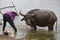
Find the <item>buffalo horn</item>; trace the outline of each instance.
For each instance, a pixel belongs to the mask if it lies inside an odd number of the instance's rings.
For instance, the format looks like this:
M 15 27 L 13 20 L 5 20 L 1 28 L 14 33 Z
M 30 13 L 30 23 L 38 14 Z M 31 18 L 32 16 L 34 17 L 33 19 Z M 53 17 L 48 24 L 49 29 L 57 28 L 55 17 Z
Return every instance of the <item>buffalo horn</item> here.
M 21 11 L 18 13 L 22 16 L 26 16 L 25 15 L 21 13 Z

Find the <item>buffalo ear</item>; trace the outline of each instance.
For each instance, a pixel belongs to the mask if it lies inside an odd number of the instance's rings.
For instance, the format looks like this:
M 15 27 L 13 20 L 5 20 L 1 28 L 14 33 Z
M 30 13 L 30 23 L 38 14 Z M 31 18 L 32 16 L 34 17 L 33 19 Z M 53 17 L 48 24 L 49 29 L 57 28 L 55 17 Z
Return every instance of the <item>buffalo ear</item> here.
M 31 14 L 31 16 L 35 16 L 35 14 Z
M 22 18 L 21 21 L 25 20 L 25 18 Z

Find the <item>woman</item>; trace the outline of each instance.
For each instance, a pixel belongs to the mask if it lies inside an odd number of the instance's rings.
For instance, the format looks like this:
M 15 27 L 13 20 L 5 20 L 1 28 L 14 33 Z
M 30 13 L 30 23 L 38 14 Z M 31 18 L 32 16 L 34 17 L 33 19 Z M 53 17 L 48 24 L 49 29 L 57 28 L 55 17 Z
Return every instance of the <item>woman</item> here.
M 6 26 L 6 22 L 8 22 L 15 31 L 15 35 L 17 31 L 17 29 L 14 24 L 14 22 L 13 22 L 16 16 L 18 16 L 18 14 L 17 13 L 12 11 L 9 11 L 3 14 L 3 33 L 6 34 L 4 31 Z

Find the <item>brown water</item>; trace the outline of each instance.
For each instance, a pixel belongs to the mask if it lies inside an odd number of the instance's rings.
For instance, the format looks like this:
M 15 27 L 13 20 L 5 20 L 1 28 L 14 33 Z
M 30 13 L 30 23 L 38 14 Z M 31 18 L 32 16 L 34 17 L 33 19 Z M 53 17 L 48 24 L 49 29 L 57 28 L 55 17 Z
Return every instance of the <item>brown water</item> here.
M 59 32 L 60 31 L 48 32 L 48 30 L 46 30 L 47 28 L 46 29 L 38 27 L 37 26 L 37 30 L 36 31 L 31 29 L 32 28 L 28 26 L 27 28 L 25 25 L 21 26 L 21 25 L 17 28 L 19 28 L 18 31 L 18 33 L 16 33 L 20 36 L 16 37 L 24 40 L 59 40 L 60 39 L 59 36 L 60 35 Z
M 19 25 L 18 27 L 17 25 L 18 32 L 17 33 L 17 37 L 16 35 L 15 39 L 28 40 L 59 40 L 60 38 L 59 39 L 60 35 L 60 32 L 59 31 L 49 32 L 48 31 L 47 29 L 46 31 L 47 27 L 46 29 L 38 27 L 36 31 L 31 29 L 32 28 L 28 26 L 27 28 L 26 25 Z M 2 30 L 1 32 L 2 28 L 2 26 L 0 29 L 1 33 L 0 34 L 2 34 Z M 3 38 L 3 37 L 2 36 L 2 38 Z

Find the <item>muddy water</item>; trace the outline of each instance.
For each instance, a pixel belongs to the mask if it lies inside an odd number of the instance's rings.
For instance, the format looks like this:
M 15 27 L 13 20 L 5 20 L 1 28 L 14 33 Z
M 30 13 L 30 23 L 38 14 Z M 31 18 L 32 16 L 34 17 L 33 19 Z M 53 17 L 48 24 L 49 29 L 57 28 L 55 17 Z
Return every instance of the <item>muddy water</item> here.
M 30 26 L 26 27 L 26 25 L 21 25 L 17 27 L 18 31 L 16 39 L 17 37 L 17 39 L 28 40 L 59 40 L 60 38 L 59 39 L 60 33 L 59 35 L 60 32 L 59 31 L 49 32 L 48 33 L 47 28 L 45 28 L 37 27 L 37 30 L 36 31 L 32 29 L 31 28 Z
M 59 40 L 60 38 L 60 33 L 58 29 L 58 31 L 50 32 L 49 33 L 46 29 L 48 28 L 43 28 L 37 27 L 37 30 L 35 31 L 31 29 L 32 28 L 28 26 L 27 28 L 26 25 L 17 25 L 18 32 L 17 33 L 17 37 L 16 35 L 15 39 L 28 40 Z M 2 34 L 2 25 L 0 28 L 0 35 Z M 2 38 L 4 39 L 3 36 Z M 7 26 L 7 28 L 8 28 L 8 27 Z M 1 37 L 2 36 L 0 36 L 0 37 Z

